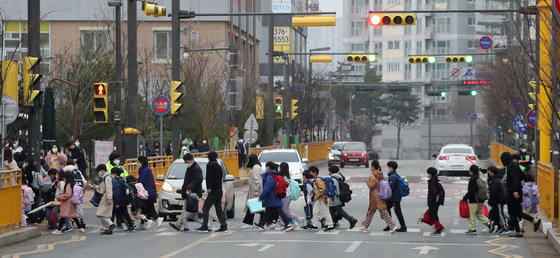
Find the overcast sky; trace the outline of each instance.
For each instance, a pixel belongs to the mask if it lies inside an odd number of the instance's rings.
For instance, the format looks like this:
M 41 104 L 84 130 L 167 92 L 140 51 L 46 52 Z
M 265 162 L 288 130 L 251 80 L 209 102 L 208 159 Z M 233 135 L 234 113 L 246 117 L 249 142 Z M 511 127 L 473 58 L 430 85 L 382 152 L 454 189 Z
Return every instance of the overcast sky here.
M 341 17 L 342 15 L 342 11 L 343 1 L 345 0 L 319 0 L 320 4 L 320 10 L 324 12 L 328 12 L 335 11 L 337 12 L 337 17 Z

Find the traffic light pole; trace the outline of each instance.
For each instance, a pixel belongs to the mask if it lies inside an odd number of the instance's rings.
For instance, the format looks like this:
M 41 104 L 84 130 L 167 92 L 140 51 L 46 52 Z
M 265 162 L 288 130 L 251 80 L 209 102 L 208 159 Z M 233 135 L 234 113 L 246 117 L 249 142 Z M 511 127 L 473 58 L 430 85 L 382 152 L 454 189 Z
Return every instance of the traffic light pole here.
M 33 166 L 35 167 L 35 171 L 40 171 L 40 150 L 41 134 L 40 130 L 41 122 L 41 105 L 40 101 L 35 101 L 29 115 L 29 128 L 28 157 L 33 158 Z M 36 57 L 40 57 L 40 0 L 28 0 L 28 50 L 29 56 Z M 39 74 L 39 66 L 35 66 L 33 69 L 33 74 Z M 40 88 L 36 86 L 37 82 L 33 85 L 31 85 L 31 89 Z
M 114 120 L 116 124 L 115 127 L 115 144 L 117 148 L 117 152 L 121 153 L 123 148 L 120 134 L 121 128 L 121 116 L 122 100 L 121 96 L 122 74 L 122 70 L 121 35 L 121 9 L 122 3 L 118 3 L 115 7 L 115 46 L 116 58 L 115 56 L 116 64 L 116 73 L 115 80 L 117 85 L 115 91 L 116 91 L 115 104 Z
M 126 124 L 128 127 L 137 128 L 137 102 L 138 94 L 137 53 L 137 0 L 128 0 L 127 12 L 128 12 L 127 30 L 128 40 L 128 79 L 128 96 L 126 110 L 126 115 L 127 119 Z M 126 158 L 137 157 L 137 134 L 129 135 L 126 141 L 124 153 Z
M 268 89 L 266 101 L 264 101 L 270 105 L 265 105 L 265 110 L 266 132 L 266 142 L 270 146 L 274 145 L 274 124 L 275 118 L 273 106 L 269 104 L 274 102 L 274 96 L 273 61 L 273 55 L 269 54 L 268 57 L 268 83 L 267 87 Z M 274 36 L 274 15 L 269 15 L 268 38 L 268 53 L 274 53 L 274 42 L 273 44 Z
M 179 16 L 180 6 L 180 0 L 172 0 L 172 29 L 171 36 L 172 40 L 171 44 L 172 50 L 172 81 L 181 81 L 180 74 L 180 44 L 181 46 L 180 37 L 180 20 Z M 177 115 L 172 115 L 172 139 L 171 141 L 174 148 L 173 154 L 173 158 L 177 159 L 179 156 L 181 148 L 180 131 L 180 121 Z

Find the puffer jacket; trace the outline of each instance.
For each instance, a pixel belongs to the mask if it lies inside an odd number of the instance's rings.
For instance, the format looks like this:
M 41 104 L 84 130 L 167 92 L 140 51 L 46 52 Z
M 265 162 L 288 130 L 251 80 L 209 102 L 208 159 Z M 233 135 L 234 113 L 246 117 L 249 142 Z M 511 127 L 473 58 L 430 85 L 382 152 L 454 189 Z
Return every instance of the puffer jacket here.
M 273 177 L 279 174 L 274 170 L 270 170 L 262 174 L 263 186 L 263 190 L 259 196 L 259 199 L 262 200 L 262 207 L 282 207 L 283 205 L 281 200 L 277 198 L 275 194 L 276 188 L 275 182 Z
M 522 199 L 523 198 L 522 205 L 523 209 L 531 207 L 534 203 L 533 202 L 533 195 L 538 195 L 538 188 L 536 188 L 537 185 L 533 182 L 526 182 L 522 184 L 524 185 L 522 189 L 523 193 Z
M 369 196 L 369 204 L 368 211 L 372 212 L 373 211 L 378 210 L 382 211 L 387 209 L 386 202 L 379 197 L 379 188 L 380 186 L 379 181 L 383 179 L 383 172 L 378 170 L 374 170 L 372 173 L 366 180 L 367 185 L 370 191 Z
M 338 206 L 343 205 L 342 201 L 340 201 L 339 194 L 340 194 L 339 181 L 345 181 L 345 177 L 342 174 L 338 173 L 333 173 L 331 176 L 331 178 L 333 178 L 334 183 L 336 187 L 336 194 L 332 197 L 330 197 L 329 206 Z
M 400 202 L 402 198 L 399 193 L 398 189 L 399 185 L 399 176 L 396 171 L 395 171 L 388 173 L 388 179 L 390 187 L 392 190 L 392 196 L 388 201 L 396 203 Z

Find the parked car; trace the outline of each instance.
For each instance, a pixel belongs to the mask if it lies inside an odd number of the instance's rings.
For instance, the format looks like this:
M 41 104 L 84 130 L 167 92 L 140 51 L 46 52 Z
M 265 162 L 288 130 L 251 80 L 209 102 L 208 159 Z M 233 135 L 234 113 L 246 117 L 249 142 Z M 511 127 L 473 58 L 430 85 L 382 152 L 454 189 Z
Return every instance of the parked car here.
M 303 183 L 302 176 L 303 170 L 307 169 L 307 165 L 308 161 L 300 156 L 298 151 L 293 149 L 276 149 L 272 150 L 265 150 L 261 152 L 259 156 L 259 160 L 264 168 L 266 162 L 271 161 L 278 164 L 284 162 L 288 163 L 290 171 L 290 178 L 297 181 L 300 185 Z
M 439 154 L 440 155 L 434 154 L 433 157 L 436 158 L 435 163 L 436 168 L 439 170 L 439 174 L 443 176 L 469 176 L 468 172 L 471 165 L 475 164 L 477 160 L 477 156 L 471 146 L 463 144 L 450 144 L 442 147 Z
M 187 167 L 183 159 L 178 159 L 174 161 L 169 169 L 165 178 L 161 174 L 155 179 L 158 181 L 163 181 L 163 185 L 158 195 L 158 211 L 160 215 L 165 218 L 170 217 L 175 217 L 181 214 L 184 201 L 181 196 L 181 191 Z M 219 159 L 218 162 L 222 168 L 223 174 L 223 186 L 226 196 L 225 212 L 228 218 L 233 218 L 235 211 L 235 195 L 233 183 L 234 179 L 234 175 L 230 175 L 223 161 Z M 208 162 L 208 158 L 194 158 L 195 162 L 201 167 L 204 179 L 202 185 L 203 191 L 206 191 L 206 166 Z
M 336 164 L 340 164 L 340 159 L 341 151 L 340 151 L 345 143 L 346 142 L 336 142 L 331 146 L 333 147 L 328 147 L 329 152 L 328 157 L 328 165 L 329 167 L 332 165 Z
M 368 151 L 372 150 L 367 148 L 365 143 L 361 142 L 346 142 L 341 150 L 340 166 L 342 169 L 346 165 L 359 165 L 357 166 L 363 165 L 367 168 L 369 165 Z

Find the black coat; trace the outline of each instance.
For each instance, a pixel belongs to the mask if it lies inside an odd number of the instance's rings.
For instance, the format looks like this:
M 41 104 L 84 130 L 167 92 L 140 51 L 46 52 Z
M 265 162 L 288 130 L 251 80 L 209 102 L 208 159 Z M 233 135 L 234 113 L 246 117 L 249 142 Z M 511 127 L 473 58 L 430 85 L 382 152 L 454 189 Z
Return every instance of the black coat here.
M 208 152 L 210 149 L 209 145 L 207 142 L 206 144 L 202 143 L 198 148 L 198 151 L 201 152 Z
M 445 193 L 444 189 L 439 181 L 436 177 L 435 177 L 428 180 L 428 189 L 427 202 L 428 206 L 443 205 L 444 203 L 445 197 Z
M 222 179 L 223 175 L 222 168 L 218 163 L 217 161 L 212 161 L 207 164 L 206 175 L 206 185 L 207 189 L 211 189 L 213 195 L 214 194 L 222 194 Z
M 507 188 L 509 194 L 513 196 L 513 193 L 516 192 L 521 196 L 522 196 L 522 185 L 523 173 L 520 168 L 518 164 L 512 161 L 507 165 L 506 176 L 507 176 L 506 180 L 506 184 Z
M 186 189 L 188 187 L 192 189 L 192 192 L 196 194 L 200 197 L 202 197 L 202 189 L 203 175 L 202 170 L 199 165 L 195 162 L 187 169 L 185 175 L 182 187 L 182 196 L 185 200 L 187 198 Z
M 489 198 L 488 203 L 490 206 L 494 206 L 505 202 L 505 200 L 503 200 L 503 190 L 501 184 L 501 180 L 499 176 L 495 175 L 494 177 L 490 177 L 489 180 Z
M 71 159 L 75 159 L 77 160 L 76 164 L 79 169 L 82 170 L 88 169 L 87 168 L 87 162 L 86 164 L 84 153 L 82 148 L 78 146 L 75 146 L 71 151 Z
M 477 173 L 470 177 L 468 184 L 468 191 L 463 198 L 463 200 L 467 200 L 470 203 L 478 203 L 477 197 L 477 193 L 479 188 L 477 184 L 477 181 L 479 177 L 479 174 Z
M 33 172 L 34 170 L 33 165 L 30 164 L 23 169 L 22 176 L 22 185 L 27 185 L 30 187 L 31 187 L 33 180 Z

